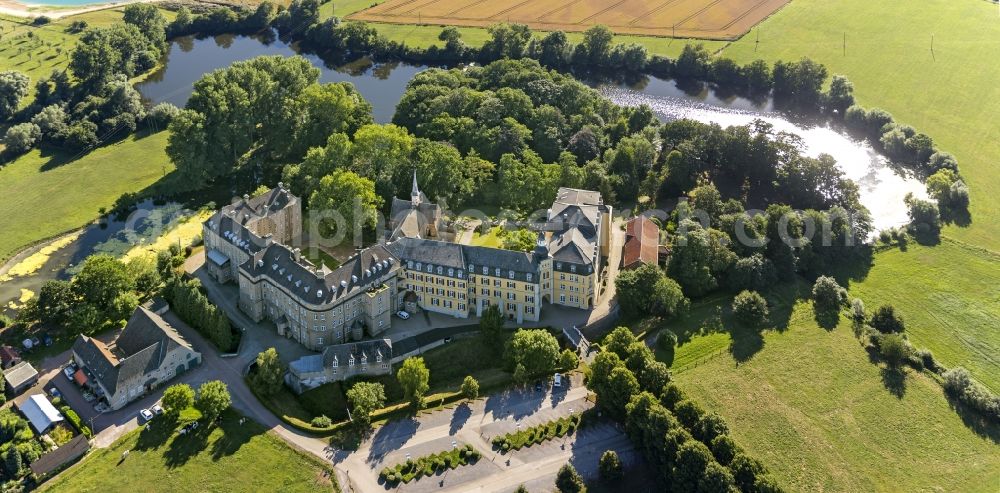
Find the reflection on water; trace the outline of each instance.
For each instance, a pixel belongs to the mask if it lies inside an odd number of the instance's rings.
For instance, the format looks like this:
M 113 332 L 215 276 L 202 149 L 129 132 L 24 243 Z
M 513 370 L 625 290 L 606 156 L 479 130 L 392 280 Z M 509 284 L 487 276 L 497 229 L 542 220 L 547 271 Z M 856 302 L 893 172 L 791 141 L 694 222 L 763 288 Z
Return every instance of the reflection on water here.
M 190 36 L 182 37 L 172 41 L 163 60 L 163 67 L 135 86 L 151 104 L 168 102 L 182 108 L 191 94 L 194 83 L 207 73 L 230 66 L 234 62 L 246 60 L 263 55 L 293 56 L 299 53 L 294 46 L 270 35 L 258 36 L 223 35 L 200 39 Z M 352 82 L 360 93 L 372 104 L 375 122 L 386 123 L 391 121 L 395 108 L 411 78 L 424 67 L 395 62 L 377 64 L 368 59 L 362 59 L 343 65 L 336 66 L 325 63 L 318 55 L 301 54 L 321 71 L 320 82 Z
M 10 301 L 19 299 L 24 289 L 36 294 L 46 281 L 56 279 L 67 279 L 78 270 L 80 265 L 86 257 L 96 253 L 106 253 L 118 257 L 123 255 L 135 246 L 150 243 L 174 227 L 183 218 L 189 216 L 191 212 L 175 202 L 156 206 L 151 199 L 138 204 L 137 208 L 126 217 L 118 218 L 111 216 L 102 224 L 93 224 L 84 228 L 78 237 L 67 245 L 53 252 L 37 271 L 25 276 L 15 277 L 0 284 L 0 313 L 9 308 Z
M 776 132 L 785 132 L 798 135 L 802 140 L 804 154 L 815 157 L 822 153 L 833 155 L 845 176 L 858 183 L 862 204 L 871 211 L 873 225 L 876 230 L 902 225 L 908 223 L 908 214 L 904 199 L 907 193 L 926 199 L 926 189 L 919 180 L 897 174 L 889 164 L 886 158 L 877 153 L 868 143 L 857 141 L 828 127 L 794 123 L 775 110 L 770 100 L 754 101 L 733 95 L 721 95 L 701 85 L 679 86 L 675 81 L 650 78 L 642 82 L 630 85 L 600 85 L 599 90 L 607 97 L 620 105 L 633 106 L 647 103 L 662 120 L 689 119 L 723 126 L 746 125 L 758 119 L 771 124 Z

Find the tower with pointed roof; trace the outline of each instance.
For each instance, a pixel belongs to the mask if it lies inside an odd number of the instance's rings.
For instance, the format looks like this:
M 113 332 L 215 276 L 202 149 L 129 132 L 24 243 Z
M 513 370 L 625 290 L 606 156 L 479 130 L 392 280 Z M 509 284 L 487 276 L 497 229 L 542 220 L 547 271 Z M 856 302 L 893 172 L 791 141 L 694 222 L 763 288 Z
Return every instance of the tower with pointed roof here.
M 416 169 L 414 169 L 413 173 L 413 177 L 411 193 L 411 207 L 416 208 L 420 206 L 421 200 L 421 193 L 418 186 Z

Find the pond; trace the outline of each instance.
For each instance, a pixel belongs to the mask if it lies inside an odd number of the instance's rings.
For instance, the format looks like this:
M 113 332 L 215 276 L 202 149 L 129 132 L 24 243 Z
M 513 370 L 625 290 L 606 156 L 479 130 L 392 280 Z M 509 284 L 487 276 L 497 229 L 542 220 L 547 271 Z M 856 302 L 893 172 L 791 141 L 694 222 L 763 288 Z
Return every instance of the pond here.
M 685 118 L 724 126 L 745 125 L 759 119 L 772 125 L 775 131 L 787 132 L 801 136 L 804 154 L 815 157 L 822 153 L 832 155 L 846 176 L 858 184 L 861 203 L 871 212 L 873 225 L 876 231 L 908 223 L 908 209 L 903 199 L 909 192 L 919 198 L 927 199 L 926 188 L 920 180 L 897 173 L 886 158 L 874 150 L 870 144 L 856 140 L 827 126 L 794 122 L 775 109 L 771 100 L 753 101 L 742 97 L 723 95 L 703 85 L 679 86 L 678 81 L 653 78 L 645 78 L 636 84 L 600 84 L 596 87 L 609 99 L 622 106 L 636 106 L 642 104 L 650 106 L 659 118 L 666 121 Z
M 122 218 L 111 214 L 99 223 L 92 224 L 74 233 L 64 236 L 64 240 L 57 239 L 30 250 L 26 259 L 12 260 L 13 272 L 0 274 L 0 313 L 8 311 L 22 302 L 27 293 L 36 295 L 44 282 L 55 279 L 68 279 L 76 272 L 84 259 L 93 254 L 105 252 L 119 258 L 135 246 L 150 243 L 175 226 L 181 219 L 190 215 L 191 211 L 176 203 L 155 204 L 151 199 L 138 204 L 134 211 Z M 51 251 L 37 252 L 51 244 Z
M 413 76 L 425 67 L 396 62 L 376 64 L 366 58 L 346 65 L 330 66 L 317 55 L 299 53 L 296 47 L 272 36 L 255 36 L 222 35 L 200 39 L 190 36 L 179 38 L 171 42 L 163 60 L 163 67 L 135 86 L 150 104 L 168 102 L 183 108 L 193 89 L 193 84 L 205 74 L 217 69 L 225 68 L 233 63 L 263 55 L 275 55 L 290 56 L 301 54 L 321 71 L 320 82 L 352 82 L 358 90 L 373 106 L 374 119 L 381 124 L 390 122 L 395 111 L 395 107 Z
M 828 127 L 794 122 L 775 110 L 770 100 L 753 101 L 720 93 L 699 85 L 689 87 L 670 80 L 643 77 L 639 82 L 615 84 L 594 84 L 606 97 L 619 104 L 629 106 L 648 104 L 662 120 L 686 118 L 728 126 L 746 124 L 761 118 L 776 129 L 801 136 L 805 154 L 815 156 L 823 152 L 832 155 L 846 175 L 859 184 L 862 203 L 871 211 L 875 229 L 882 229 L 904 224 L 909 220 L 903 198 L 908 192 L 926 199 L 926 190 L 921 181 L 896 174 L 886 160 L 867 144 L 850 138 Z M 150 103 L 167 101 L 183 108 L 192 90 L 192 84 L 204 74 L 259 55 L 291 56 L 299 53 L 294 46 L 272 37 L 226 35 L 206 38 L 183 37 L 171 43 L 162 68 L 136 86 Z M 155 205 L 148 201 L 140 205 L 142 220 L 106 220 L 106 226 L 93 225 L 86 228 L 74 239 L 48 257 L 37 271 L 20 277 L 0 276 L 0 312 L 27 292 L 36 293 L 45 280 L 68 277 L 85 256 L 102 251 L 122 253 L 133 245 L 151 241 L 168 224 L 184 213 L 178 204 Z M 329 66 L 317 55 L 303 55 L 320 70 L 322 82 L 352 82 L 373 107 L 375 121 L 390 122 L 396 106 L 411 78 L 425 67 L 400 63 L 375 64 L 366 59 L 347 65 Z

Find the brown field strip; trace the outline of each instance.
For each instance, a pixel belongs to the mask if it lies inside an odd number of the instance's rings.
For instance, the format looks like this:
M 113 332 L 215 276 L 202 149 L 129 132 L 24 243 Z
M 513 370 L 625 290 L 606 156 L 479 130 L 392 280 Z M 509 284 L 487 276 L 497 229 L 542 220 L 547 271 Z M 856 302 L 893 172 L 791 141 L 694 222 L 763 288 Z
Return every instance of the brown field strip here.
M 501 22 L 524 23 L 537 30 L 583 31 L 596 24 L 602 24 L 619 34 L 689 37 L 711 39 L 735 39 L 746 33 L 755 25 L 785 5 L 791 0 L 559 0 L 544 2 L 532 0 L 389 0 L 376 6 L 351 14 L 348 19 L 399 24 L 446 25 L 484 27 Z

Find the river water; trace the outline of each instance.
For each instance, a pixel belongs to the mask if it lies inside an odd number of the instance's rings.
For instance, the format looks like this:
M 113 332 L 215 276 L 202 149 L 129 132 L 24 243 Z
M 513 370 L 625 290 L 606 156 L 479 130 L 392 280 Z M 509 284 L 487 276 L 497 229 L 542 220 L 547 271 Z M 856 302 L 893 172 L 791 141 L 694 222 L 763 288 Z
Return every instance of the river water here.
M 705 86 L 679 87 L 676 81 L 650 78 L 636 84 L 599 84 L 598 89 L 607 97 L 618 104 L 628 106 L 649 105 L 662 120 L 689 119 L 724 126 L 745 125 L 760 119 L 772 125 L 775 131 L 793 133 L 802 138 L 804 154 L 815 157 L 822 153 L 832 155 L 846 176 L 859 185 L 861 203 L 871 212 L 874 229 L 879 230 L 908 223 L 908 210 L 903 198 L 909 193 L 921 198 L 927 199 L 926 188 L 918 179 L 897 173 L 885 157 L 876 152 L 868 143 L 856 140 L 827 126 L 794 122 L 775 110 L 771 101 L 755 101 L 735 96 L 722 96 Z
M 886 160 L 865 143 L 854 140 L 830 128 L 793 122 L 775 110 L 769 100 L 755 101 L 721 94 L 702 86 L 680 87 L 675 81 L 644 77 L 640 82 L 628 84 L 594 84 L 606 97 L 619 104 L 627 106 L 648 104 L 662 120 L 686 118 L 728 126 L 747 124 L 758 118 L 774 126 L 775 130 L 797 134 L 802 140 L 805 154 L 815 156 L 823 152 L 832 155 L 847 176 L 859 184 L 862 203 L 870 210 L 876 230 L 907 223 L 907 211 L 902 199 L 907 193 L 926 198 L 925 187 L 917 180 L 896 174 Z M 234 62 L 262 55 L 298 55 L 296 47 L 273 37 L 225 35 L 205 38 L 185 37 L 171 42 L 162 68 L 137 85 L 147 102 L 153 104 L 165 101 L 183 107 L 191 93 L 193 83 L 206 73 L 229 66 Z M 27 291 L 36 292 L 45 280 L 68 277 L 84 257 L 96 252 L 124 253 L 128 247 L 154 240 L 154 234 L 183 212 L 177 203 L 158 206 L 145 202 L 139 206 L 141 220 L 106 221 L 104 227 L 95 224 L 84 229 L 78 238 L 54 253 L 35 273 L 11 279 L 0 278 L 0 311 Z M 375 121 L 389 123 L 408 82 L 425 67 L 400 63 L 376 64 L 364 59 L 348 65 L 327 64 L 319 56 L 305 54 L 306 58 L 321 71 L 322 82 L 351 82 L 372 105 Z

